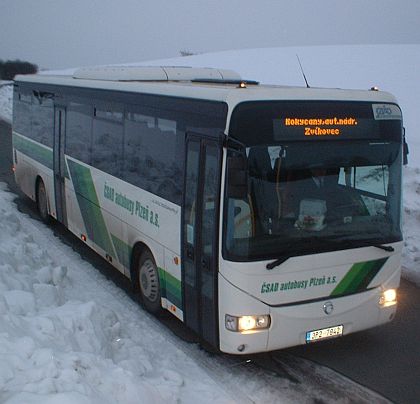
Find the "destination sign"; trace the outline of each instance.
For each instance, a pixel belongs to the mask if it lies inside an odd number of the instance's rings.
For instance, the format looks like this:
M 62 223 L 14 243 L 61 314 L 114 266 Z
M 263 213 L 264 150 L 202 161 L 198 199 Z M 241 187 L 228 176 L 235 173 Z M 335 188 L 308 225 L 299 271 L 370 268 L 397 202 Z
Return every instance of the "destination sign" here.
M 326 118 L 313 118 L 286 117 L 284 120 L 284 126 L 289 127 L 301 127 L 303 131 L 304 136 L 340 136 L 342 127 L 353 127 L 358 125 L 357 119 L 350 117 L 340 118 L 336 117 Z
M 388 103 L 379 103 L 348 101 L 326 101 L 308 100 L 306 101 L 278 101 L 248 102 L 240 104 L 233 110 L 229 131 L 229 135 L 250 147 L 254 145 L 301 141 L 316 142 L 367 140 L 372 141 L 401 141 L 402 133 L 401 111 L 396 105 Z

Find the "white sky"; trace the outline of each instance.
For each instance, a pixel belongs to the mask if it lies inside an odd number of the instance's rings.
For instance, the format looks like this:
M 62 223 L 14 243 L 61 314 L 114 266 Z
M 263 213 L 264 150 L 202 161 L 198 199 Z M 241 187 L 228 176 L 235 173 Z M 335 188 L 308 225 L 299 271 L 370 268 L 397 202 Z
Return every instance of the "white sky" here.
M 0 60 L 17 59 L 32 61 L 43 68 L 61 68 L 85 65 L 132 62 L 178 56 L 181 49 L 197 52 L 208 52 L 231 49 L 305 45 L 420 43 L 420 2 L 416 0 L 293 0 L 253 0 L 152 0 L 0 0 Z

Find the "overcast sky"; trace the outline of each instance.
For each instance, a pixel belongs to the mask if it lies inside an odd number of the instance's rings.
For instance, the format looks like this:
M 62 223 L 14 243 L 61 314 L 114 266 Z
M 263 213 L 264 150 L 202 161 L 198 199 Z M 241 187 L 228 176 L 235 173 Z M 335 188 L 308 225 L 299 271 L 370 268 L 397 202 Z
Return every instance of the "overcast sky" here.
M 0 0 L 0 60 L 19 59 L 36 63 L 42 68 L 56 68 L 113 63 L 123 63 L 178 56 L 181 49 L 200 53 L 232 49 L 304 45 L 365 44 L 420 43 L 420 0 L 229 0 L 18 0 Z

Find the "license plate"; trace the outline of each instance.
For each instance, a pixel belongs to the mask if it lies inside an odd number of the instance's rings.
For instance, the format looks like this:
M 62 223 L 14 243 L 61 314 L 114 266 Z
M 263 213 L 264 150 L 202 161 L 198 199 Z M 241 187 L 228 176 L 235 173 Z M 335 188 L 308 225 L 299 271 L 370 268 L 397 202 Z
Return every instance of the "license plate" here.
M 337 325 L 339 326 L 330 327 L 322 329 L 310 331 L 306 333 L 306 342 L 308 343 L 317 341 L 336 337 L 344 335 L 343 334 L 343 325 Z

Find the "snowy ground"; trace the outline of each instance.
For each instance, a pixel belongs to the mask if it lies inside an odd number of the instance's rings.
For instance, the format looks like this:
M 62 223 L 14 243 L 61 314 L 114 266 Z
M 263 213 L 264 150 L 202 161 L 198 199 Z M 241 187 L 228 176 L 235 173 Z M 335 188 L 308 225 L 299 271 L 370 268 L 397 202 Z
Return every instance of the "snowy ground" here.
M 48 228 L 20 214 L 12 202 L 14 195 L 5 192 L 6 184 L 0 184 L 0 292 L 0 403 L 137 403 L 140 397 L 146 403 L 178 402 L 229 402 L 229 397 L 196 363 L 175 347 L 159 331 L 160 326 L 117 288 L 106 280 L 68 247 L 60 244 Z
M 377 396 L 329 370 L 295 358 L 285 365 L 298 383 L 275 376 L 236 359 L 222 356 L 210 357 L 195 345 L 184 342 L 146 313 L 121 290 L 52 234 L 52 230 L 20 213 L 13 202 L 14 195 L 8 192 L 5 184 L 0 184 L 0 402 L 9 404 L 36 403 L 43 404 L 165 402 L 201 403 L 266 402 L 302 403 L 325 402 L 381 402 Z M 267 49 L 199 56 L 170 63 L 212 65 L 239 70 L 243 76 L 276 83 L 273 66 L 280 66 L 283 74 L 290 74 L 290 84 L 301 84 L 297 76 L 292 78 L 292 63 L 278 63 L 281 51 Z M 404 276 L 420 284 L 420 155 L 414 140 L 410 165 L 405 170 L 405 229 Z M 420 82 L 406 83 L 414 77 L 404 75 L 415 66 L 391 58 L 386 66 L 402 67 L 393 74 L 395 88 L 383 87 L 398 95 L 406 104 L 404 108 L 407 129 L 411 124 L 414 138 L 416 117 L 410 105 L 418 91 L 408 90 L 411 84 L 418 87 Z M 0 84 L 0 117 L 12 120 L 11 87 Z M 349 60 L 353 48 L 349 47 L 348 52 L 342 51 L 334 58 L 333 48 L 327 48 L 332 60 Z M 419 47 L 410 47 L 407 55 L 420 61 Z M 356 78 L 367 74 L 366 69 L 355 64 Z M 303 52 L 299 54 L 305 66 L 310 60 L 309 54 Z M 402 57 L 407 53 L 399 48 L 395 51 Z M 287 49 L 290 58 L 294 51 Z M 341 87 L 359 87 L 355 84 Z

